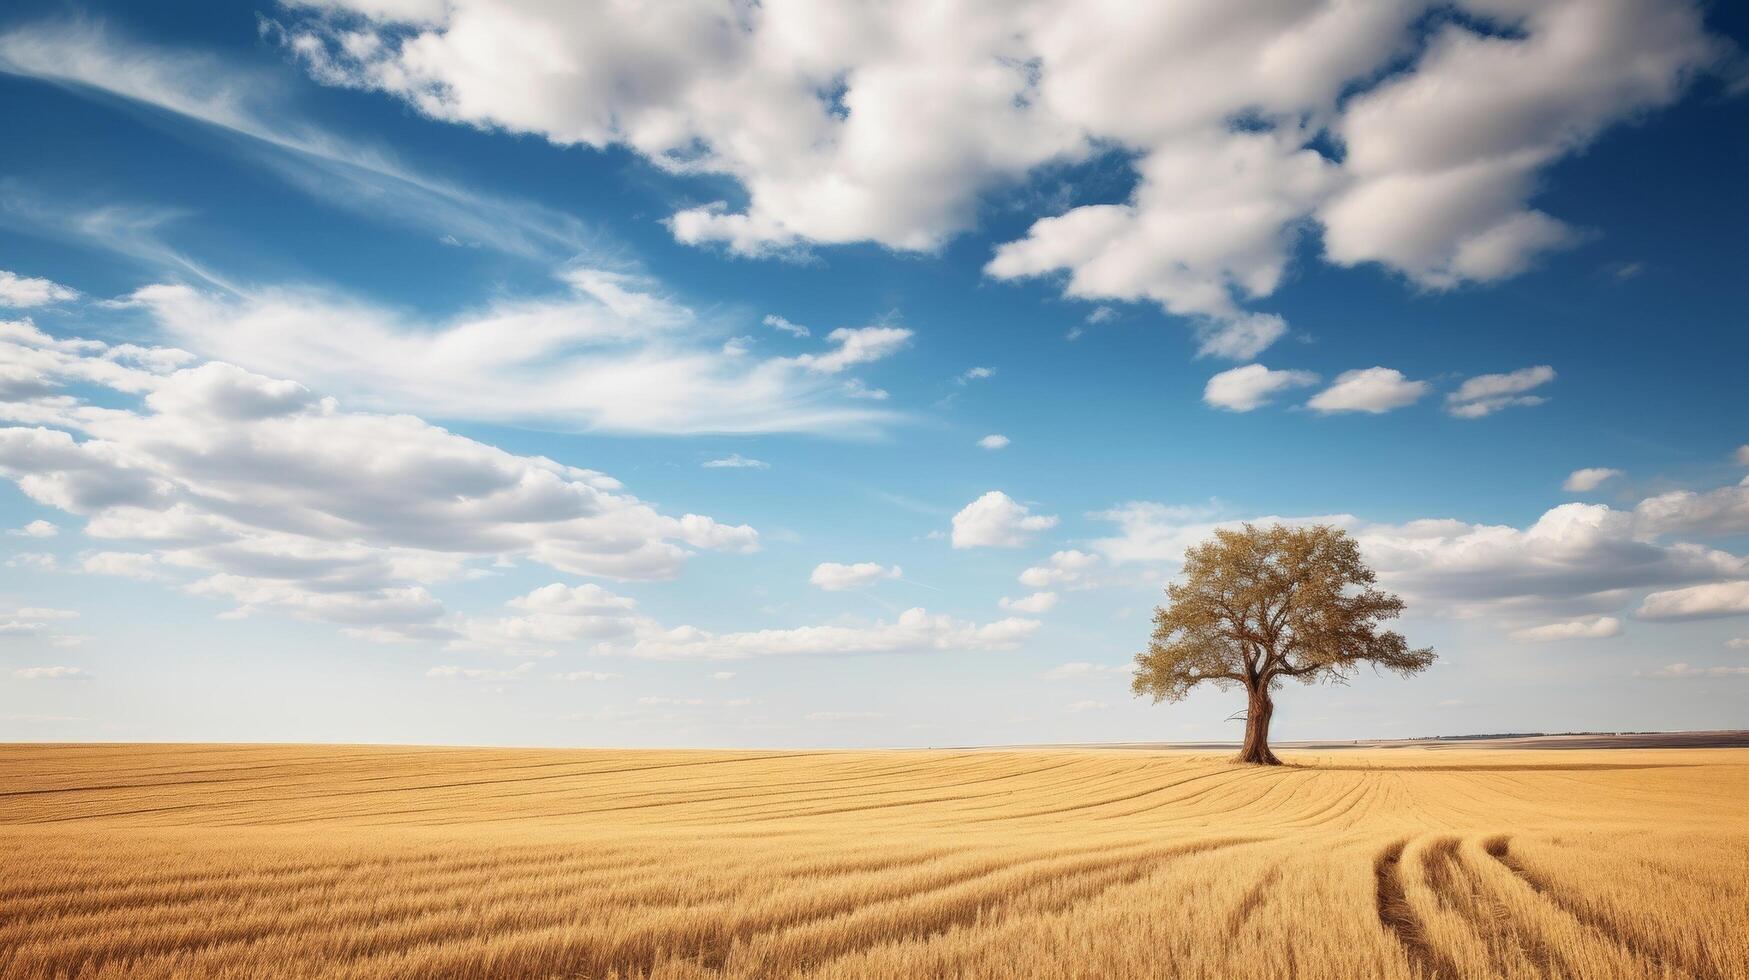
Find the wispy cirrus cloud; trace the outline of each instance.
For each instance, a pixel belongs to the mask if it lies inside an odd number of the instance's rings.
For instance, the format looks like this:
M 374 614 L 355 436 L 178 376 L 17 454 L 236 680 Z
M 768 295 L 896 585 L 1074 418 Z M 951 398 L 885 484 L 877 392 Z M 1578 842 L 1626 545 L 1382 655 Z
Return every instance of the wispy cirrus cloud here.
M 172 284 L 148 286 L 132 296 L 165 336 L 193 351 L 275 376 L 297 378 L 363 407 L 437 417 L 519 422 L 557 429 L 633 433 L 696 433 L 815 432 L 865 436 L 901 419 L 901 414 L 845 397 L 841 375 L 855 367 L 870 365 L 899 351 L 912 333 L 902 328 L 874 326 L 833 330 L 822 350 L 766 358 L 721 349 L 719 330 L 639 274 L 576 265 L 558 272 L 560 294 L 501 301 L 433 323 L 384 305 L 314 289 L 270 288 L 234 295 Z

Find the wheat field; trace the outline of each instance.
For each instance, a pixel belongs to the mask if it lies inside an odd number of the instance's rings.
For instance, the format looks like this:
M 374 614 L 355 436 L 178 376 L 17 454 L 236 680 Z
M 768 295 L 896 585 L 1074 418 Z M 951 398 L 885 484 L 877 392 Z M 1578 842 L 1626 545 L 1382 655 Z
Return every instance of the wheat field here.
M 1749 750 L 1479 751 L 1408 749 L 1288 753 L 1290 768 L 1241 768 L 1207 753 L 1113 750 L 782 752 L 504 750 L 345 746 L 0 745 L 0 977 L 923 977 L 1747 977 L 1749 966 Z

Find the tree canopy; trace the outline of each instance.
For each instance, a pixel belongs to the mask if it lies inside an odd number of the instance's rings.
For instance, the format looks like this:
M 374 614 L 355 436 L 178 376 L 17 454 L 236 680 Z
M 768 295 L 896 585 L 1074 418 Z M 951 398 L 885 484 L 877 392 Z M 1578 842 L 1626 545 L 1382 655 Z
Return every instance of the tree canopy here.
M 1270 695 L 1287 677 L 1306 683 L 1347 680 L 1363 663 L 1406 676 L 1427 668 L 1436 658 L 1431 648 L 1412 649 L 1401 634 L 1378 626 L 1402 614 L 1404 601 L 1375 587 L 1376 575 L 1362 560 L 1357 542 L 1343 530 L 1328 525 L 1259 527 L 1247 524 L 1238 529 L 1217 529 L 1212 540 L 1193 546 L 1186 552 L 1182 580 L 1166 586 L 1167 604 L 1155 609 L 1153 634 L 1147 651 L 1137 656 L 1132 691 L 1159 701 L 1180 701 L 1197 685 L 1208 681 L 1221 689 L 1243 686 L 1250 696 L 1244 761 L 1275 762 L 1267 744 L 1267 726 L 1274 705 Z

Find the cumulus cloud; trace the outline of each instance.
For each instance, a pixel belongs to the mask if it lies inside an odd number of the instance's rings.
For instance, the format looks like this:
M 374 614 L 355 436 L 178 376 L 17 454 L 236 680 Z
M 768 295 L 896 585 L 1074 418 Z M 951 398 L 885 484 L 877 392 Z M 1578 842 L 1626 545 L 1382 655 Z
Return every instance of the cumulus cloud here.
M 1645 597 L 1636 614 L 1643 619 L 1694 619 L 1744 615 L 1749 614 L 1749 580 L 1713 583 L 1655 592 Z
M 1552 623 L 1516 630 L 1510 634 L 1513 639 L 1523 642 L 1548 642 L 1577 639 L 1593 639 L 1614 637 L 1621 633 L 1621 622 L 1613 617 L 1602 616 L 1586 620 L 1576 620 Z
M 633 599 L 621 596 L 592 583 L 573 586 L 555 582 L 507 602 L 514 614 L 500 617 L 449 616 L 440 622 L 431 632 L 434 637 L 447 637 L 449 649 L 542 658 L 554 657 L 561 649 L 592 646 L 632 637 L 644 621 Z
M 1569 503 L 1549 510 L 1527 527 L 1475 524 L 1453 519 L 1427 519 L 1398 524 L 1371 522 L 1346 514 L 1285 517 L 1258 515 L 1248 519 L 1255 524 L 1332 524 L 1351 532 L 1386 586 L 1410 599 L 1411 609 L 1546 622 L 1553 616 L 1596 616 L 1618 608 L 1647 591 L 1693 586 L 1699 589 L 1726 588 L 1715 583 L 1749 577 L 1749 559 L 1681 540 L 1667 543 L 1648 536 L 1634 514 L 1595 504 Z M 1095 553 L 1115 564 L 1148 563 L 1175 566 L 1187 547 L 1207 539 L 1217 528 L 1236 527 L 1241 521 L 1202 509 L 1136 501 L 1092 516 L 1117 523 L 1120 533 L 1091 542 Z M 1647 601 L 1655 617 L 1671 600 Z
M 1103 567 L 1103 561 L 1099 555 L 1071 549 L 1054 552 L 1044 564 L 1027 568 L 1019 576 L 1020 583 L 1034 589 L 1061 588 L 1076 590 L 1090 588 L 1097 584 L 1097 574 Z
M 48 521 L 39 519 L 34 520 L 19 528 L 9 530 L 7 533 L 12 536 L 42 539 L 56 536 L 59 531 L 58 526 Z
M 1503 278 L 1577 237 L 1560 219 L 1527 206 L 1541 174 L 1615 123 L 1676 100 L 1693 74 L 1717 61 L 1726 44 L 1708 35 L 1695 4 L 1662 0 L 1559 0 L 1519 7 L 1490 2 L 1295 3 L 1258 10 L 1203 0 L 1138 11 L 1131 6 L 1022 2 L 997 13 L 973 5 L 810 3 L 592 6 L 585 10 L 467 0 L 398 13 L 373 0 L 334 0 L 363 19 L 296 15 L 277 34 L 320 82 L 386 91 L 433 119 L 539 135 L 559 145 L 624 146 L 671 173 L 724 175 L 738 183 L 744 205 L 711 202 L 680 208 L 667 223 L 678 240 L 758 254 L 815 243 L 870 241 L 901 250 L 932 250 L 974 222 L 980 197 L 1049 165 L 1116 149 L 1136 179 L 1127 200 L 1084 205 L 1038 219 L 1020 239 L 1000 246 L 988 268 L 995 277 L 1055 276 L 1071 297 L 1151 301 L 1203 325 L 1205 353 L 1252 358 L 1286 325 L 1249 321 L 1244 304 L 1278 288 L 1300 234 L 1320 230 L 1327 262 L 1383 264 L 1432 289 Z M 1318 151 L 1332 142 L 1345 148 L 1340 160 Z
M 1454 392 L 1448 395 L 1446 401 L 1447 413 L 1460 418 L 1481 418 L 1510 406 L 1532 406 L 1544 403 L 1546 398 L 1528 392 L 1553 380 L 1556 374 L 1550 366 L 1542 365 L 1502 374 L 1481 375 L 1468 379 Z
M 982 448 L 988 450 L 998 450 L 1007 447 L 1010 443 L 1009 437 L 999 434 L 991 434 L 983 437 L 978 440 L 977 445 Z
M 817 565 L 810 575 L 810 583 L 826 591 L 846 591 L 865 587 L 883 579 L 897 579 L 903 576 L 899 566 L 888 567 L 874 562 L 847 564 L 828 562 Z
M 956 549 L 980 547 L 1020 547 L 1037 532 L 1057 526 L 1058 517 L 1032 514 L 1030 508 L 1015 501 L 1002 492 L 991 490 L 962 508 L 952 519 L 951 544 Z
M 68 301 L 77 298 L 78 292 L 45 278 L 24 277 L 5 270 L 0 270 L 0 307 L 27 308 Z
M 976 366 L 965 371 L 955 379 L 957 383 L 963 385 L 972 381 L 989 379 L 996 374 L 996 370 L 990 367 Z
M 1562 489 L 1569 492 L 1583 493 L 1592 491 L 1611 479 L 1624 475 L 1620 469 L 1602 467 L 1581 468 L 1569 474 L 1562 485 Z
M 1031 615 L 1046 613 L 1058 603 L 1058 596 L 1055 592 L 1041 591 L 1017 599 L 1006 597 L 1001 598 L 998 603 L 999 607 L 1005 610 Z
M 732 453 L 728 456 L 707 460 L 700 465 L 704 468 L 757 469 L 769 469 L 769 464 L 760 460 L 741 456 L 739 453 Z
M 1749 444 L 1745 444 L 1737 449 L 1734 454 L 1735 461 L 1740 465 L 1749 466 Z
M 75 382 L 109 389 L 103 406 L 62 393 L 0 403 L 0 419 L 21 423 L 0 428 L 0 471 L 34 501 L 84 518 L 86 536 L 115 546 L 84 557 L 87 571 L 174 580 L 194 594 L 229 600 L 238 616 L 269 608 L 342 625 L 380 639 L 438 630 L 444 611 L 425 586 L 467 575 L 470 563 L 520 557 L 563 572 L 623 579 L 670 578 L 694 549 L 749 550 L 758 546 L 756 531 L 693 514 L 667 516 L 600 473 L 537 457 L 518 456 L 408 416 L 352 412 L 294 382 L 265 377 L 219 361 L 184 367 L 182 355 L 75 340 L 61 341 L 16 323 L 0 333 L 0 362 L 57 386 Z
M 1337 377 L 1332 385 L 1313 397 L 1306 405 L 1314 410 L 1323 413 L 1358 412 L 1381 414 L 1416 402 L 1427 393 L 1429 386 L 1426 382 L 1409 380 L 1399 371 L 1382 367 L 1345 371 Z
M 1244 311 L 1237 300 L 1271 294 L 1283 278 L 1297 220 L 1334 187 L 1336 167 L 1289 132 L 1231 132 L 1211 122 L 1154 149 L 1138 163 L 1140 181 L 1131 202 L 1085 206 L 1035 222 L 1023 239 L 1000 246 L 985 271 L 1002 280 L 1064 273 L 1064 294 L 1081 299 L 1149 300 L 1197 324 L 1200 354 L 1238 359 L 1256 356 L 1287 331 L 1281 317 Z
M 1701 492 L 1686 490 L 1667 492 L 1641 501 L 1635 508 L 1635 515 L 1646 533 L 1718 535 L 1738 534 L 1749 530 L 1749 478 L 1738 484 Z
M 1272 370 L 1260 364 L 1250 364 L 1221 372 L 1210 378 L 1205 387 L 1203 400 L 1211 406 L 1237 412 L 1247 412 L 1268 404 L 1274 396 L 1290 388 L 1307 386 L 1317 382 L 1318 376 L 1310 372 L 1293 370 Z
M 1545 166 L 1587 145 L 1608 124 L 1674 100 L 1693 71 L 1717 58 L 1721 44 L 1706 35 L 1695 5 L 1651 0 L 1566 0 L 1510 9 L 1502 4 L 1470 4 L 1470 14 L 1497 21 L 1507 32 L 1478 32 L 1455 18 L 1438 25 L 1413 70 L 1396 74 L 1348 102 L 1333 129 L 1345 144 L 1345 186 L 1319 208 L 1327 259 L 1342 265 L 1380 261 L 1428 287 L 1445 288 L 1466 281 L 1493 281 L 1522 271 L 1540 253 L 1572 242 L 1576 235 L 1561 220 L 1526 205 Z

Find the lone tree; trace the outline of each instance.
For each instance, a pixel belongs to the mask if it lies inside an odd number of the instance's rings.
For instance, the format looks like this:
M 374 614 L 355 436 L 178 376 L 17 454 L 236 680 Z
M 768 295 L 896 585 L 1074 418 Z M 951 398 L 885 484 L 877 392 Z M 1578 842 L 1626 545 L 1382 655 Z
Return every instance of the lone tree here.
M 1183 582 L 1167 585 L 1168 604 L 1155 609 L 1153 634 L 1147 652 L 1137 655 L 1132 687 L 1136 695 L 1151 695 L 1155 701 L 1181 701 L 1196 684 L 1211 682 L 1223 690 L 1241 684 L 1248 693 L 1245 740 L 1237 762 L 1280 765 L 1267 743 L 1275 691 L 1286 677 L 1306 683 L 1347 680 L 1363 662 L 1407 676 L 1426 668 L 1436 659 L 1432 648 L 1412 649 L 1398 632 L 1378 630 L 1378 623 L 1397 617 L 1405 606 L 1400 598 L 1375 588 L 1376 575 L 1362 562 L 1357 544 L 1347 533 L 1330 525 L 1262 528 L 1247 524 L 1238 530 L 1216 530 L 1214 539 L 1187 549 Z

